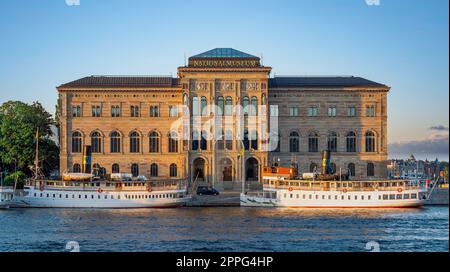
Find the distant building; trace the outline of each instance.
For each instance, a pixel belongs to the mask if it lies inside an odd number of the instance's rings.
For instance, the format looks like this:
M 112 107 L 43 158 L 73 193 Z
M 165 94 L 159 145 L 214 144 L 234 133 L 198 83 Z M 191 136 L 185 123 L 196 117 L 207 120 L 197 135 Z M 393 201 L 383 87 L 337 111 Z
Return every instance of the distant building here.
M 388 166 L 388 178 L 420 178 L 433 179 L 439 175 L 443 167 L 441 162 L 437 159 L 433 161 L 423 160 L 418 160 L 412 155 L 407 159 L 394 159 L 389 161 Z

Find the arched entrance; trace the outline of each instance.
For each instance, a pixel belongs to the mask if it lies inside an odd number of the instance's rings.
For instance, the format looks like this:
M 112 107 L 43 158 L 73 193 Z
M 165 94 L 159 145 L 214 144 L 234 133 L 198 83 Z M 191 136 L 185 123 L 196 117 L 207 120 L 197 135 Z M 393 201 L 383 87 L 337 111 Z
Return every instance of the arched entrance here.
M 257 181 L 260 179 L 258 178 L 259 166 L 258 161 L 254 158 L 249 158 L 246 162 L 245 166 L 246 180 L 247 181 Z
M 232 181 L 233 179 L 233 165 L 232 161 L 228 158 L 225 158 L 220 161 L 220 163 L 219 168 L 221 172 L 219 174 L 221 181 Z
M 205 179 L 205 160 L 202 158 L 198 158 L 194 160 L 193 165 L 193 176 L 194 180 L 200 181 L 204 181 Z

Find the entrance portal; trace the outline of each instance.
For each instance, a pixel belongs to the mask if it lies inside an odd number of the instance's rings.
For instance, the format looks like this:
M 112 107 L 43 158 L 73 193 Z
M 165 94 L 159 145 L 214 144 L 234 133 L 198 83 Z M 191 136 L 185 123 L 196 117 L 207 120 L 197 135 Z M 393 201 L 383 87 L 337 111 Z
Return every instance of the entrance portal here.
M 194 160 L 193 165 L 193 169 L 194 177 L 193 175 L 194 180 L 200 181 L 204 181 L 205 179 L 205 160 L 202 158 L 198 158 Z
M 220 168 L 222 172 L 221 173 L 222 181 L 232 181 L 233 179 L 233 169 L 232 162 L 229 158 L 225 158 L 220 161 Z
M 246 181 L 258 181 L 258 170 L 259 166 L 258 161 L 254 158 L 249 158 L 246 162 L 245 169 L 246 177 Z

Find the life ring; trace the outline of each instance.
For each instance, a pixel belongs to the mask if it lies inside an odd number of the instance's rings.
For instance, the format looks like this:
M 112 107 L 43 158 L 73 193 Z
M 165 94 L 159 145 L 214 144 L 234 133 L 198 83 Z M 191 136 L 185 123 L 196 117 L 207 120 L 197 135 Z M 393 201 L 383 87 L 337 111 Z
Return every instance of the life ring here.
M 150 188 L 149 187 L 148 192 L 152 192 L 153 190 L 154 189 Z
M 347 189 L 343 189 L 343 192 L 346 193 L 349 191 Z
M 288 188 L 289 192 L 292 192 L 294 190 L 292 189 L 294 188 L 290 187 Z
M 100 188 L 96 191 L 99 193 L 102 193 L 103 191 L 104 190 Z
M 398 188 L 397 190 L 399 193 L 403 192 L 403 189 L 402 188 Z

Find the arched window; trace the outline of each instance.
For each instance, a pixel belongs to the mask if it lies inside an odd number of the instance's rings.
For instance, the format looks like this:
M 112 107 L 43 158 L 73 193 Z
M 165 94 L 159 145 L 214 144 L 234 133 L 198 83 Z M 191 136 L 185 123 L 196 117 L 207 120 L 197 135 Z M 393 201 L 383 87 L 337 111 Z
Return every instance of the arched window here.
M 349 163 L 348 166 L 348 172 L 349 176 L 355 176 L 356 171 L 355 166 L 355 164 L 353 163 Z
M 248 115 L 249 113 L 249 99 L 246 95 L 243 99 L 243 105 L 242 105 L 243 107 L 244 115 Z
M 217 141 L 217 149 L 220 150 L 224 150 L 225 148 L 225 136 L 222 129 L 220 129 L 217 133 L 216 139 Z
M 245 150 L 249 150 L 250 146 L 249 135 L 248 129 L 244 129 L 244 137 L 243 142 L 244 148 Z
M 177 153 L 178 151 L 178 133 L 174 131 L 171 131 L 169 135 L 169 153 Z
M 346 136 L 346 151 L 349 152 L 356 152 L 356 133 L 354 132 L 348 132 Z
M 199 148 L 200 136 L 197 130 L 194 130 L 192 133 L 192 144 L 191 146 L 192 150 L 198 150 Z
M 200 114 L 199 110 L 200 108 L 199 97 L 193 97 L 192 100 L 192 112 L 193 116 L 199 116 Z
M 227 98 L 226 96 L 225 109 L 225 115 L 228 116 L 232 116 L 233 112 L 233 104 L 232 97 L 228 96 Z
M 313 133 L 315 132 L 309 134 L 308 143 L 308 151 L 311 152 L 318 152 L 318 137 L 317 133 Z
M 313 173 L 318 171 L 317 164 L 315 163 L 311 163 L 310 166 L 310 172 Z
M 154 131 L 149 134 L 149 152 L 152 153 L 158 153 L 160 149 L 160 135 L 156 132 Z
M 367 166 L 367 176 L 369 177 L 373 177 L 375 174 L 374 164 L 372 163 L 368 163 Z
M 206 116 L 208 115 L 207 108 L 207 98 L 203 96 L 201 98 L 201 115 Z
M 217 117 L 218 116 L 222 116 L 224 113 L 224 97 L 220 96 L 217 99 L 217 108 L 218 112 L 216 112 Z
M 135 163 L 131 165 L 131 172 L 133 177 L 135 177 L 139 176 L 139 165 Z
M 255 96 L 251 98 L 251 106 L 250 110 L 249 115 L 255 116 L 257 115 L 258 105 L 258 101 L 257 96 L 256 98 Z
M 289 137 L 289 151 L 292 152 L 299 152 L 299 134 L 296 132 L 291 132 L 291 133 Z
M 132 132 L 130 135 L 130 153 L 139 153 L 140 151 L 140 136 L 138 132 Z
M 330 132 L 327 139 L 327 147 L 330 152 L 336 152 L 337 150 L 337 134 L 334 132 Z
M 170 177 L 177 177 L 177 165 L 175 164 L 171 164 L 170 167 Z
M 91 134 L 91 147 L 92 153 L 101 153 L 102 147 L 102 137 L 100 133 L 98 132 L 94 132 L 92 133 Z
M 336 168 L 337 168 L 335 163 L 330 163 L 330 164 L 329 168 L 330 167 L 329 171 L 330 169 L 330 174 L 335 174 L 337 170 Z
M 80 164 L 76 163 L 73 165 L 73 167 L 72 171 L 75 173 L 81 173 L 81 168 Z
M 251 148 L 254 150 L 258 150 L 258 132 L 256 130 L 252 130 L 251 137 Z
M 151 164 L 150 175 L 152 177 L 158 177 L 158 165 L 156 163 L 152 163 L 154 164 Z
M 112 173 L 120 173 L 120 168 L 119 164 L 116 163 L 112 165 Z
M 110 134 L 110 152 L 113 153 L 120 153 L 121 151 L 121 137 L 120 133 L 119 133 L 115 131 Z
M 82 151 L 82 134 L 79 132 L 77 131 L 72 133 L 72 153 L 81 153 Z
M 207 150 L 207 133 L 206 131 L 202 131 L 201 135 L 200 146 L 201 150 Z
M 366 152 L 375 152 L 375 136 L 374 132 L 370 131 L 369 131 L 367 132 L 366 132 L 365 136 L 366 148 Z
M 231 130 L 227 130 L 225 136 L 225 148 L 228 150 L 232 150 L 233 148 L 233 134 Z

